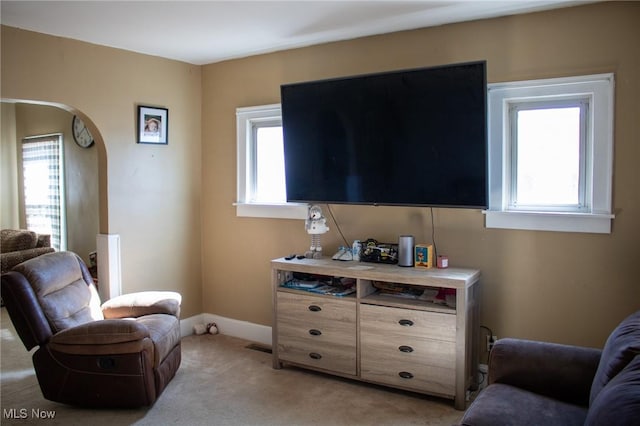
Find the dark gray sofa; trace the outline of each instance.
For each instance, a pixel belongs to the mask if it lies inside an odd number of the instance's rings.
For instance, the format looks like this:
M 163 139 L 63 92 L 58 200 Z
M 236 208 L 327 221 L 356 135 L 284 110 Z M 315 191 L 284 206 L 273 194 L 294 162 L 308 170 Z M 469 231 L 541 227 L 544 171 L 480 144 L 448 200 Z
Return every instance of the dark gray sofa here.
M 490 354 L 488 384 L 466 411 L 460 423 L 466 426 L 535 425 L 608 425 L 640 425 L 640 310 L 625 319 L 611 334 L 602 350 L 573 346 L 516 339 L 502 339 L 496 342 Z

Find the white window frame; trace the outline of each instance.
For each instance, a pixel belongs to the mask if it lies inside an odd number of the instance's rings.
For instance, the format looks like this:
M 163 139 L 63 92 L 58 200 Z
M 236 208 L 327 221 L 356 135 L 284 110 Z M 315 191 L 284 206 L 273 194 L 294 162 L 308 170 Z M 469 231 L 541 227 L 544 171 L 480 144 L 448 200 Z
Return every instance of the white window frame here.
M 304 203 L 259 203 L 251 201 L 251 195 L 255 185 L 255 179 L 256 127 L 265 126 L 282 125 L 282 120 L 280 104 L 236 108 L 237 136 L 237 202 L 233 204 L 236 208 L 236 217 L 253 217 L 295 219 L 306 219 L 308 212 L 308 205 Z
M 510 130 L 505 143 L 507 148 L 506 155 L 510 157 L 504 173 L 510 178 L 506 184 L 510 186 L 505 192 L 507 196 L 505 209 L 511 211 L 531 211 L 568 212 L 581 213 L 590 212 L 590 206 L 591 198 L 588 186 L 591 181 L 590 175 L 591 169 L 589 165 L 591 161 L 590 140 L 587 119 L 589 104 L 591 99 L 578 97 L 572 98 L 564 98 L 560 101 L 547 99 L 535 102 L 525 101 L 508 101 L 509 124 Z M 578 204 L 574 205 L 530 205 L 519 203 L 517 191 L 518 181 L 517 176 L 518 172 L 517 167 L 517 147 L 515 142 L 517 130 L 517 115 L 519 111 L 537 109 L 563 108 L 564 107 L 579 107 L 580 113 L 579 170 Z
M 489 161 L 489 208 L 484 211 L 487 228 L 599 233 L 610 233 L 612 218 L 613 137 L 614 85 L 614 73 L 583 76 L 488 84 Z M 510 173 L 511 167 L 510 106 L 515 103 L 568 100 L 579 99 L 588 101 L 587 156 L 585 175 L 585 206 L 579 211 L 567 211 L 563 209 L 513 209 L 510 205 L 510 192 L 513 179 Z

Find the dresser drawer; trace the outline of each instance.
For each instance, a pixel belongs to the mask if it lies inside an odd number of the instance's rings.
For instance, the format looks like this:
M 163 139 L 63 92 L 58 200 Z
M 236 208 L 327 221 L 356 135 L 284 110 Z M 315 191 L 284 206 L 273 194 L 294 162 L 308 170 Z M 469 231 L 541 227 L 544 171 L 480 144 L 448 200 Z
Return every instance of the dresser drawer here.
M 384 358 L 386 354 L 366 352 L 363 350 L 361 357 L 361 378 L 372 382 L 400 387 L 415 391 L 432 393 L 451 397 L 455 396 L 455 387 L 456 375 L 455 368 L 445 368 L 432 366 L 425 363 L 407 362 Z
M 277 292 L 277 315 L 278 321 L 282 320 L 291 319 L 297 321 L 306 321 L 315 322 L 319 321 L 336 322 L 349 322 L 355 324 L 356 318 L 356 313 L 355 298 L 343 299 L 309 295 L 303 295 L 285 292 Z
M 326 370 L 352 375 L 356 375 L 356 310 L 354 301 L 300 295 L 283 292 L 277 294 L 278 309 L 277 314 L 278 358 L 283 361 L 287 361 Z
M 356 376 L 356 356 L 355 333 L 354 333 L 352 345 L 346 345 L 326 344 L 313 341 L 309 339 L 299 339 L 288 336 L 279 337 L 278 342 L 278 356 L 280 360 L 299 364 L 320 369 Z
M 404 369 L 403 365 L 423 365 L 427 367 L 432 367 L 446 369 L 455 369 L 455 343 L 429 339 L 425 338 L 392 338 L 384 342 L 380 341 L 381 336 L 377 333 L 361 330 L 360 339 L 363 353 L 368 352 L 374 354 L 373 359 L 379 358 L 387 364 L 394 365 L 394 369 Z
M 403 309 L 372 305 L 360 304 L 360 316 L 361 330 L 377 335 L 380 342 L 388 342 L 391 338 L 395 341 L 400 341 L 404 338 L 424 338 L 456 343 L 456 315 L 450 314 Z
M 361 377 L 366 380 L 422 391 L 451 396 L 455 395 L 455 361 L 456 357 L 455 344 L 455 315 L 367 305 L 361 305 L 361 327 L 360 331 L 361 353 Z

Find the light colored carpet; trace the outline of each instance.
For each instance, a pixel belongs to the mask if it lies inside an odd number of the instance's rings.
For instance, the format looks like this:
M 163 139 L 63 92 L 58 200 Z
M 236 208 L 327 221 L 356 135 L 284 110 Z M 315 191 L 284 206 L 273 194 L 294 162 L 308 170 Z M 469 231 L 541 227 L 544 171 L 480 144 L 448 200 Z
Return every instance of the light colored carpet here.
M 182 363 L 175 377 L 152 407 L 123 410 L 94 410 L 72 407 L 45 400 L 41 394 L 31 362 L 31 354 L 27 352 L 15 332 L 5 308 L 1 308 L 1 357 L 0 366 L 2 425 L 44 424 L 53 425 L 161 425 L 170 424 L 193 425 L 452 425 L 459 421 L 463 413 L 454 409 L 452 401 L 409 393 L 289 367 L 278 370 L 273 370 L 269 353 L 247 348 L 249 342 L 224 335 L 187 336 L 182 342 Z M 38 419 L 38 412 L 41 416 L 54 415 L 52 419 Z

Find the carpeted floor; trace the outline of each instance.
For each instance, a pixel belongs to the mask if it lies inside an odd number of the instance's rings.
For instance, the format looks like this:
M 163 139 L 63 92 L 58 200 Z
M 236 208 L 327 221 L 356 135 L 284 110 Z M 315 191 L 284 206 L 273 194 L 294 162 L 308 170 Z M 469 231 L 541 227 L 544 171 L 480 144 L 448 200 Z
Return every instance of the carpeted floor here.
M 279 370 L 272 369 L 271 354 L 250 348 L 249 342 L 224 335 L 188 336 L 182 340 L 182 364 L 175 377 L 152 407 L 132 410 L 91 410 L 67 406 L 45 400 L 41 395 L 31 363 L 31 354 L 27 352 L 16 334 L 5 308 L 1 308 L 1 353 L 0 368 L 2 425 L 24 425 L 28 424 L 112 426 L 123 425 L 288 425 L 451 425 L 459 421 L 463 413 L 454 409 L 452 401 L 409 393 L 289 367 Z

